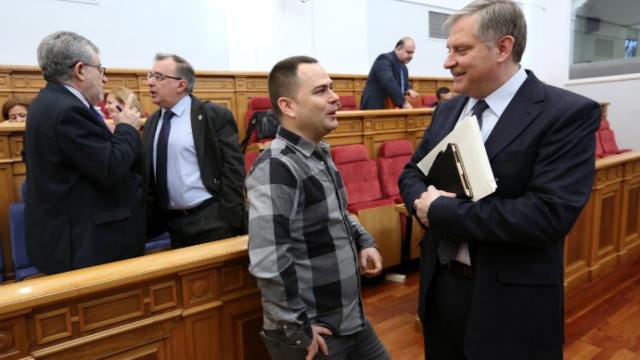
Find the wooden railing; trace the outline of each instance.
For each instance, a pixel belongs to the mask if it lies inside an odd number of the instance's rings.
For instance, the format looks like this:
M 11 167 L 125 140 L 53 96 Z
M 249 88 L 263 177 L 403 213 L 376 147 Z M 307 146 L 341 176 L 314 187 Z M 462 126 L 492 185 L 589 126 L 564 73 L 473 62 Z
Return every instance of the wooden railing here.
M 591 196 L 575 225 L 565 240 L 565 293 L 567 300 L 565 308 L 568 314 L 576 314 L 607 296 L 610 291 L 638 275 L 640 268 L 640 152 L 631 152 L 596 160 L 596 177 Z
M 199 98 L 212 101 L 229 109 L 233 114 L 238 124 L 240 138 L 244 137 L 245 132 L 244 119 L 247 111 L 249 99 L 256 96 L 268 96 L 267 79 L 267 72 L 224 72 L 196 71 L 197 79 L 194 94 Z M 0 66 L 0 108 L 10 96 L 19 96 L 29 98 L 33 98 L 46 83 L 39 68 L 34 66 L 6 66 Z M 109 68 L 107 74 L 108 81 L 105 86 L 105 91 L 120 86 L 125 86 L 131 89 L 139 98 L 144 111 L 150 114 L 157 109 L 148 93 L 147 76 L 148 69 L 113 69 Z M 334 91 L 339 95 L 353 95 L 359 105 L 366 80 L 366 75 L 344 74 L 330 74 L 334 84 Z M 452 87 L 452 79 L 443 77 L 410 77 L 413 88 L 422 95 L 434 95 L 437 88 L 441 86 Z
M 269 359 L 258 335 L 262 322 L 260 296 L 254 280 L 248 272 L 247 237 L 238 237 L 186 248 L 164 252 L 60 274 L 36 278 L 17 283 L 0 286 L 0 359 Z
M 415 146 L 420 141 L 425 128 L 430 124 L 433 109 L 420 109 L 402 110 L 379 110 L 338 112 L 339 127 L 326 138 L 331 145 L 338 145 L 362 143 L 367 147 L 370 158 L 375 159 L 382 142 L 393 139 L 410 139 Z M 17 201 L 20 197 L 20 187 L 26 175 L 26 169 L 21 154 L 23 147 L 24 124 L 0 123 L 0 231 L 2 235 L 5 266 L 5 273 L 9 279 L 13 277 L 13 262 L 11 256 L 11 249 L 8 222 L 8 208 L 11 203 Z

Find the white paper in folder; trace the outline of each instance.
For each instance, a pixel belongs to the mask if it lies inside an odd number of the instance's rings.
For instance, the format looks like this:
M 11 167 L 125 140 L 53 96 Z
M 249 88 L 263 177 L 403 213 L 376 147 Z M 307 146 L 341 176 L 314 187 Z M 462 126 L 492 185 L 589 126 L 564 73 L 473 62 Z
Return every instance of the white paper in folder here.
M 438 153 L 446 148 L 447 144 L 454 143 L 457 145 L 473 194 L 472 200 L 476 201 L 494 193 L 497 187 L 477 121 L 474 116 L 469 116 L 457 123 L 453 131 L 448 135 L 419 162 L 418 166 L 425 175 L 427 175 Z

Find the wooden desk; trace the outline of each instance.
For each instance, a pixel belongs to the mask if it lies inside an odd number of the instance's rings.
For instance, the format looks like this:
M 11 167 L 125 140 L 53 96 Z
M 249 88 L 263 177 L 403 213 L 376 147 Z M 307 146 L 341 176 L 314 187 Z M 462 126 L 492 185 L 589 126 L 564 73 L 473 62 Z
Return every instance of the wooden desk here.
M 254 280 L 248 272 L 247 236 L 169 251 L 55 275 L 41 277 L 17 283 L 0 286 L 0 359 L 36 358 L 59 359 L 259 359 L 268 359 L 258 334 L 262 321 L 260 296 Z

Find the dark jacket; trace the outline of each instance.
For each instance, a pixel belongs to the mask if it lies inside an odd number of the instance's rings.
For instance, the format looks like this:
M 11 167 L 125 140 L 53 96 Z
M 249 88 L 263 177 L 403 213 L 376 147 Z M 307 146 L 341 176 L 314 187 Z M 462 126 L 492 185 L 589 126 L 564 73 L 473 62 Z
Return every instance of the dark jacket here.
M 32 263 L 39 271 L 51 274 L 141 255 L 144 249 L 145 229 L 144 199 L 141 166 L 141 140 L 137 130 L 126 124 L 117 125 L 112 135 L 103 120 L 94 115 L 87 106 L 61 84 L 49 82 L 31 104 L 25 135 L 25 157 L 27 169 L 27 198 L 25 216 L 27 250 Z
M 241 229 L 244 212 L 244 160 L 238 144 L 238 132 L 236 123 L 231 112 L 223 107 L 207 101 L 202 101 L 191 95 L 192 100 L 191 111 L 191 123 L 199 168 L 204 186 L 220 204 L 220 215 L 222 220 L 230 226 Z M 145 173 L 147 188 L 149 237 L 164 232 L 162 211 L 155 200 L 154 183 L 154 175 L 152 170 L 153 142 L 157 128 L 161 111 L 157 110 L 150 116 L 145 125 L 143 140 L 145 152 Z
M 363 93 L 360 108 L 361 110 L 372 109 L 385 109 L 385 98 L 390 97 L 397 107 L 401 107 L 405 101 L 404 93 L 410 89 L 407 66 L 401 63 L 393 50 L 392 52 L 382 54 L 377 57 L 369 73 Z M 401 89 L 401 83 L 400 76 L 402 76 L 404 85 Z
M 596 102 L 570 92 L 543 84 L 529 71 L 527 78 L 503 113 L 486 142 L 485 146 L 498 187 L 494 194 L 475 202 L 460 199 L 440 197 L 431 204 L 428 214 L 430 225 L 421 244 L 419 313 L 423 320 L 431 282 L 437 262 L 437 243 L 445 238 L 459 242 L 468 242 L 474 273 L 472 294 L 464 343 L 465 354 L 471 359 L 562 359 L 563 325 L 563 256 L 564 238 L 574 224 L 592 189 L 595 170 L 595 132 L 599 125 L 600 109 Z M 429 185 L 416 164 L 453 129 L 468 99 L 462 95 L 440 105 L 417 150 L 399 178 L 400 191 L 407 208 L 413 208 L 413 203 Z

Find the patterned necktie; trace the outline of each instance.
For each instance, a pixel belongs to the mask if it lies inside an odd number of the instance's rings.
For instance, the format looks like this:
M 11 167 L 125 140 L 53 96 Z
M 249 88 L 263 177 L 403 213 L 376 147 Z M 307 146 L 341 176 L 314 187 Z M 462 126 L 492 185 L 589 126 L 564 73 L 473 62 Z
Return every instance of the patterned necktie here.
M 485 110 L 489 108 L 488 104 L 483 100 L 480 100 L 473 106 L 472 110 L 472 114 L 476 116 L 480 129 L 482 129 L 483 122 L 482 115 Z
M 460 244 L 456 242 L 446 239 L 442 239 L 438 244 L 437 250 L 440 263 L 444 265 L 450 262 L 456 257 Z M 483 123 L 482 115 L 485 110 L 489 108 L 488 104 L 484 100 L 480 100 L 472 107 L 472 114 L 476 116 L 478 123 L 479 127 L 482 128 L 482 121 Z
M 167 207 L 169 203 L 169 199 L 167 179 L 167 165 L 168 143 L 171 126 L 171 121 L 170 121 L 174 114 L 171 110 L 166 110 L 163 116 L 163 120 L 158 139 L 156 149 L 156 185 L 159 205 L 163 208 Z

